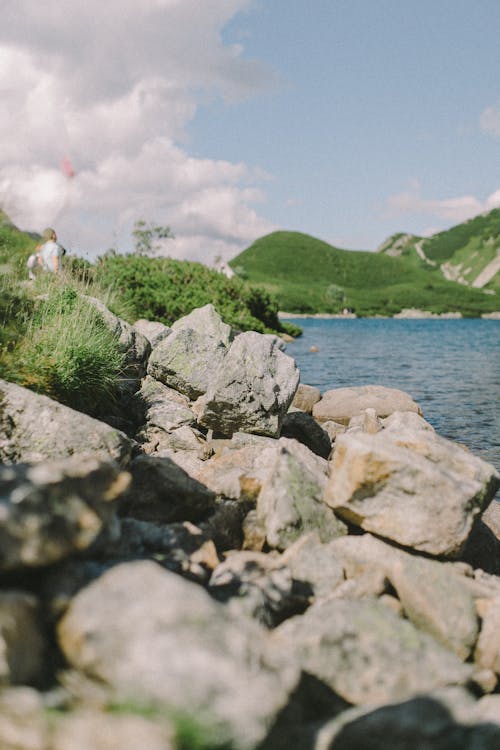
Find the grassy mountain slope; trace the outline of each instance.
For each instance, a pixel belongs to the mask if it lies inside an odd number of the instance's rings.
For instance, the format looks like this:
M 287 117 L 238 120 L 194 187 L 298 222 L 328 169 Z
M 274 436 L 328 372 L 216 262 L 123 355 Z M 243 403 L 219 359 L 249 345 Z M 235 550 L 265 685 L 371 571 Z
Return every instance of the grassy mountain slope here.
M 335 314 L 347 306 L 360 315 L 393 314 L 408 306 L 436 312 L 460 311 L 469 317 L 499 309 L 500 305 L 495 295 L 489 295 L 480 290 L 470 289 L 461 284 L 445 280 L 437 267 L 424 260 L 411 250 L 412 240 L 403 243 L 403 251 L 397 258 L 386 252 L 373 253 L 342 250 L 302 233 L 279 231 L 261 238 L 231 261 L 230 265 L 241 275 L 275 293 L 282 309 L 302 313 L 326 312 Z
M 500 255 L 500 209 L 494 209 L 486 214 L 479 215 L 468 221 L 424 239 L 410 235 L 392 235 L 377 251 L 386 255 L 410 258 L 418 255 L 418 249 L 428 260 L 429 264 L 440 270 L 445 277 L 457 280 L 466 285 L 474 285 L 476 281 L 487 289 L 500 293 L 500 273 L 496 273 L 486 284 L 482 283 L 480 275 L 488 265 L 493 263 Z M 401 241 L 404 236 L 408 238 L 406 242 Z

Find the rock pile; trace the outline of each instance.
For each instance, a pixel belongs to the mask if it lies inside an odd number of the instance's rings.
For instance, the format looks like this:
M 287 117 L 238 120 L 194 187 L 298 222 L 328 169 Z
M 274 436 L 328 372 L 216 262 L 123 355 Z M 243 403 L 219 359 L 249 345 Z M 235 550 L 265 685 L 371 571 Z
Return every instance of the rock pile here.
M 171 750 L 188 747 L 251 750 L 463 749 L 492 750 L 500 746 L 500 541 L 497 504 L 492 503 L 500 478 L 493 467 L 435 433 L 408 394 L 375 386 L 334 390 L 323 394 L 299 383 L 299 371 L 276 337 L 231 331 L 209 304 L 177 322 L 172 328 L 141 320 L 134 329 L 109 316 L 109 324 L 128 348 L 133 375 L 122 393 L 127 416 L 136 426 L 134 437 L 11 383 L 0 381 L 0 747 L 4 750 Z

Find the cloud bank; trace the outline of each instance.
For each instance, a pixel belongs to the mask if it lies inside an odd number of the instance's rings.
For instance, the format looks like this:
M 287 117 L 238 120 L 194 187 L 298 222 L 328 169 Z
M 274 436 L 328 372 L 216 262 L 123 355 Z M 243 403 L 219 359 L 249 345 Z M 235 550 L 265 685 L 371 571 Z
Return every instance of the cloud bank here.
M 412 181 L 407 189 L 391 196 L 387 200 L 388 216 L 395 216 L 415 214 L 428 216 L 454 224 L 460 223 L 469 219 L 478 214 L 489 211 L 500 206 L 500 190 L 496 191 L 482 201 L 473 195 L 468 195 L 445 199 L 426 199 L 421 194 L 421 187 L 419 181 Z
M 241 46 L 222 43 L 221 30 L 234 15 L 250 6 L 249 0 L 124 0 L 88 1 L 84 4 L 71 0 L 47 0 L 42 4 L 27 0 L 8 0 L 0 28 L 0 93 L 3 105 L 0 115 L 0 204 L 20 227 L 41 231 L 46 225 L 55 225 L 66 246 L 92 257 L 112 246 L 130 251 L 130 231 L 137 218 L 170 225 L 177 237 L 165 247 L 169 255 L 211 262 L 216 254 L 229 258 L 273 226 L 259 216 L 257 206 L 264 198 L 261 187 L 263 176 L 246 164 L 190 157 L 186 144 L 186 129 L 201 101 L 218 96 L 230 101 L 249 97 L 268 87 L 274 76 L 258 62 L 244 59 Z M 68 158 L 76 174 L 69 178 L 60 165 Z

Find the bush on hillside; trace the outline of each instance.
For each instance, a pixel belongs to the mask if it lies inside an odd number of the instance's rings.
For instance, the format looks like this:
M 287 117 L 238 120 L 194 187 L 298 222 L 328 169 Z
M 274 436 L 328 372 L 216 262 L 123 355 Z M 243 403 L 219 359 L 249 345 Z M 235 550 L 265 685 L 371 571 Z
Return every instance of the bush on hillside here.
M 263 289 L 249 286 L 237 278 L 229 278 L 197 262 L 181 261 L 168 258 L 152 258 L 135 255 L 120 255 L 109 253 L 99 259 L 96 266 L 94 278 L 102 286 L 111 287 L 132 318 L 145 318 L 162 322 L 167 326 L 196 308 L 212 303 L 225 322 L 239 330 L 254 330 L 260 332 L 284 332 L 285 328 L 278 319 L 277 301 Z

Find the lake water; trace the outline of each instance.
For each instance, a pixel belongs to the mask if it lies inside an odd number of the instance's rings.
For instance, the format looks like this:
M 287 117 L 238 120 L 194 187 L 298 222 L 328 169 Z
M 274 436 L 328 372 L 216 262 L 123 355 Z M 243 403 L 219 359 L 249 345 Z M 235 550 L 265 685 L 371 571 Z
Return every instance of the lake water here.
M 474 452 L 500 469 L 500 321 L 490 320 L 323 319 L 296 319 L 304 332 L 302 337 L 287 345 L 287 353 L 296 360 L 301 372 L 301 382 L 318 387 L 322 391 L 339 387 L 377 384 L 400 389 L 410 394 L 422 407 L 425 417 L 441 435 L 465 444 Z M 311 347 L 317 347 L 317 353 L 310 352 Z

